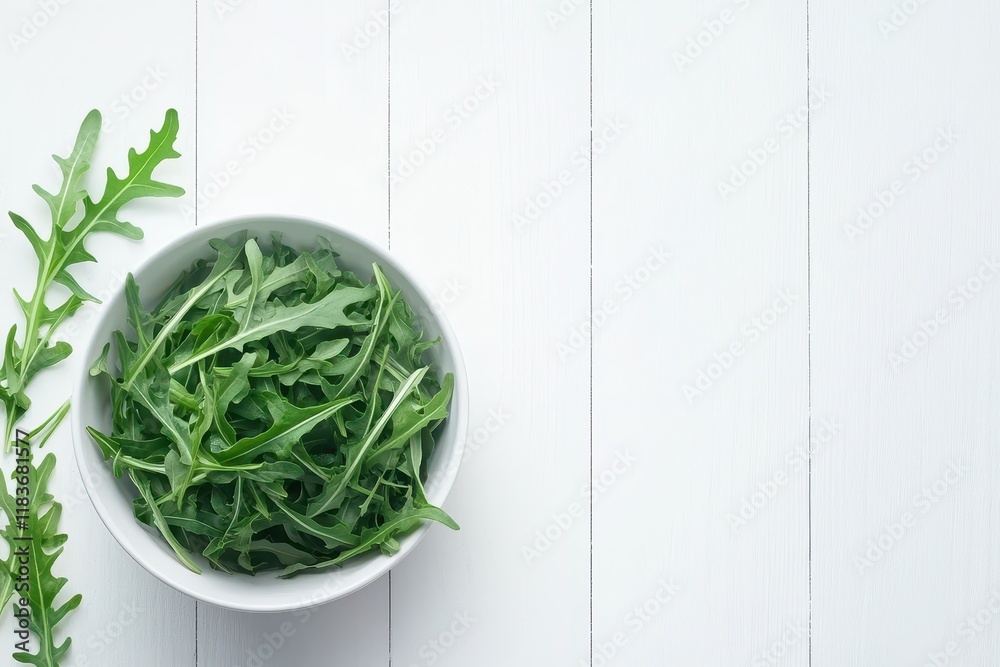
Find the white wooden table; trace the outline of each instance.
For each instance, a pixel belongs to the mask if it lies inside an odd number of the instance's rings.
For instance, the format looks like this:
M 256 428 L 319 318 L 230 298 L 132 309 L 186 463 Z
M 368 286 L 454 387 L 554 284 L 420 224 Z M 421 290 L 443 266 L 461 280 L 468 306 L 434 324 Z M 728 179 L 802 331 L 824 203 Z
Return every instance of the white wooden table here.
M 592 0 L 8 0 L 0 12 L 6 40 L 0 48 L 0 206 L 45 219 L 29 185 L 57 180 L 50 153 L 66 151 L 87 109 L 99 107 L 108 121 L 98 154 L 118 165 L 171 105 L 180 111 L 182 158 L 163 168 L 164 179 L 187 187 L 185 199 L 138 204 L 129 213 L 148 233 L 142 244 L 105 238 L 93 245 L 102 262 L 79 273 L 96 293 L 117 289 L 125 271 L 188 227 L 245 213 L 278 212 L 326 218 L 391 247 L 435 291 L 463 342 L 473 392 L 469 453 L 447 508 L 464 527 L 458 534 L 438 529 L 390 576 L 351 597 L 305 614 L 245 615 L 198 604 L 147 576 L 112 539 L 85 497 L 65 429 L 52 446 L 61 459 L 55 478 L 70 539 L 58 569 L 86 601 L 64 626 L 75 642 L 69 665 L 168 667 L 301 667 L 567 665 L 778 666 L 992 665 L 1000 661 L 1000 455 L 998 180 L 1000 176 L 1000 8 L 986 0 L 790 0 L 632 1 Z M 4 323 L 16 317 L 10 286 L 29 289 L 34 267 L 29 247 L 7 223 L 2 246 Z M 39 380 L 36 417 L 61 402 L 84 360 L 77 358 Z M 82 344 L 96 311 L 90 309 L 67 337 Z

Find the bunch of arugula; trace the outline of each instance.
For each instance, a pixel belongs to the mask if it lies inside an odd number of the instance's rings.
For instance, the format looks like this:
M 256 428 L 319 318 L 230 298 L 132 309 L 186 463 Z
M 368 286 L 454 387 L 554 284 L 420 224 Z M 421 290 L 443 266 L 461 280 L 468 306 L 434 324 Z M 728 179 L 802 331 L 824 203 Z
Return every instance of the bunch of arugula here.
M 25 320 L 19 337 L 17 325 L 11 327 L 5 341 L 3 364 L 0 368 L 0 403 L 5 411 L 4 449 L 10 451 L 16 427 L 32 404 L 26 391 L 39 372 L 64 360 L 72 351 L 70 344 L 53 340 L 57 329 L 87 301 L 99 301 L 82 287 L 70 272 L 72 265 L 97 260 L 85 249 L 85 241 L 97 232 L 109 232 L 137 240 L 143 236 L 140 229 L 118 217 L 123 206 L 141 197 L 180 196 L 182 188 L 153 180 L 152 173 L 164 160 L 179 157 L 173 146 L 178 132 L 178 113 L 170 109 L 160 130 L 151 132 L 149 146 L 142 152 L 129 150 L 127 174 L 121 178 L 109 167 L 104 192 L 99 199 L 82 190 L 82 179 L 88 170 L 102 126 L 100 113 L 95 109 L 86 116 L 69 157 L 53 156 L 62 173 L 63 181 L 55 195 L 35 184 L 34 191 L 47 203 L 51 216 L 50 232 L 45 240 L 25 217 L 9 212 L 13 224 L 28 240 L 39 262 L 33 294 L 27 300 L 14 291 Z M 52 572 L 67 537 L 57 531 L 61 508 L 46 488 L 57 460 L 49 453 L 36 469 L 30 450 L 19 446 L 13 478 L 27 481 L 32 494 L 26 507 L 9 492 L 0 473 L 0 507 L 8 522 L 0 533 L 9 546 L 7 558 L 0 562 L 0 609 L 17 593 L 30 608 L 29 630 L 38 640 L 37 653 L 18 652 L 12 657 L 19 662 L 44 667 L 58 667 L 72 644 L 69 638 L 58 644 L 53 630 L 82 600 L 78 594 L 58 606 L 56 600 L 67 582 Z M 23 439 L 37 449 L 43 446 L 66 415 L 70 404 L 64 404 Z M 59 305 L 50 306 L 51 291 L 58 284 L 68 291 Z M 28 550 L 25 570 L 17 555 L 20 547 Z
M 200 261 L 183 273 L 147 313 L 131 275 L 125 287 L 128 333 L 113 334 L 118 363 L 114 372 L 109 366 L 110 342 L 90 372 L 110 378 L 112 433 L 88 430 L 118 477 L 127 473 L 139 491 L 133 507 L 138 520 L 159 530 L 182 563 L 200 573 L 192 554 L 199 553 L 217 570 L 248 573 L 279 569 L 286 578 L 306 569 L 326 568 L 377 548 L 389 555 L 399 550 L 398 536 L 427 519 L 458 529 L 448 514 L 428 503 L 423 486 L 436 428 L 446 418 L 455 380 L 450 373 L 439 380 L 421 358 L 436 341 L 425 341 L 411 309 L 375 264 L 371 284 L 338 266 L 333 248 L 321 237 L 314 252 L 297 252 L 273 234 L 266 254 L 254 238 L 211 242 L 216 258 Z

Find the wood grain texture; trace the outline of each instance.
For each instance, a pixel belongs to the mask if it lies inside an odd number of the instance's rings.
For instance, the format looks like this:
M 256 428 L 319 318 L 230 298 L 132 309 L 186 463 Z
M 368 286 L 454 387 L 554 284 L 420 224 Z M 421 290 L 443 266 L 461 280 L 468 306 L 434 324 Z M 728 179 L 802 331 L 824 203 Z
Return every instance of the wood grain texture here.
M 556 664 L 587 657 L 589 645 L 589 512 L 578 493 L 589 472 L 588 363 L 562 364 L 555 347 L 569 326 L 586 317 L 589 297 L 589 178 L 572 160 L 589 141 L 589 29 L 586 20 L 553 35 L 537 2 L 454 1 L 406 5 L 393 19 L 391 36 L 392 166 L 392 250 L 423 278 L 456 328 L 466 360 L 471 390 L 470 431 L 463 468 L 446 507 L 463 527 L 457 534 L 438 528 L 392 574 L 392 653 L 394 666 Z M 580 508 L 559 527 L 552 516 L 568 516 L 571 504 Z M 572 169 L 572 182 L 551 184 Z M 537 531 L 553 533 L 540 541 Z
M 805 15 L 803 2 L 621 3 L 598 0 L 594 6 L 594 451 L 594 665 L 763 665 L 804 666 L 808 664 L 808 477 L 804 462 L 792 463 L 808 442 L 807 375 L 806 135 L 804 120 L 788 121 L 806 105 Z M 586 353 L 577 353 L 570 363 L 585 364 Z
M 0 61 L 5 103 L 0 111 L 0 145 L 6 158 L 0 162 L 0 208 L 5 212 L 0 246 L 4 275 L 0 307 L 0 321 L 9 323 L 22 321 L 10 288 L 30 294 L 37 265 L 31 249 L 7 219 L 6 210 L 14 210 L 34 221 L 40 231 L 49 229 L 49 211 L 30 188 L 35 182 L 53 191 L 61 174 L 49 154 L 68 155 L 85 113 L 97 106 L 106 122 L 86 185 L 99 193 L 104 186 L 106 165 L 123 170 L 129 147 L 145 147 L 151 128 L 160 128 L 167 107 L 177 107 L 182 122 L 176 146 L 184 157 L 163 164 L 156 176 L 192 191 L 195 141 L 193 132 L 194 12 L 191 4 L 159 0 L 143 4 L 50 4 L 47 13 L 38 2 L 17 1 L 4 6 L 5 29 Z M 83 593 L 84 603 L 59 628 L 74 640 L 69 665 L 83 667 L 132 664 L 139 655 L 149 667 L 174 667 L 194 664 L 194 602 L 147 575 L 112 538 L 90 503 L 75 464 L 68 428 L 62 429 L 48 446 L 59 458 L 50 489 L 65 506 L 60 528 L 70 536 L 65 553 L 57 562 L 57 575 L 69 578 L 66 594 Z M 178 214 L 179 200 L 140 201 L 123 208 L 123 219 L 136 221 L 147 236 L 141 244 L 108 235 L 95 236 L 87 247 L 101 262 L 73 268 L 82 286 L 101 298 L 122 287 L 126 271 L 188 226 Z M 57 369 L 40 375 L 31 393 L 35 404 L 25 423 L 37 423 L 69 397 L 69 380 L 91 363 L 79 356 L 99 308 L 88 303 L 59 334 L 79 351 Z M 0 664 L 13 664 L 10 612 L 5 609 Z M 154 16 L 159 30 L 152 32 L 140 29 Z M 11 41 L 11 34 L 26 38 L 25 43 Z
M 243 4 L 220 13 L 212 2 L 201 2 L 199 30 L 199 180 L 203 205 L 199 213 L 199 224 L 243 214 L 277 212 L 326 219 L 383 244 L 388 236 L 388 202 L 384 177 L 387 152 L 387 35 L 375 35 L 365 47 L 354 46 L 355 30 L 373 23 L 384 2 L 331 3 L 320 0 L 296 3 L 293 12 L 288 3 L 271 0 Z M 199 666 L 264 665 L 271 667 L 301 667 L 320 664 L 335 667 L 380 667 L 388 664 L 388 600 L 386 577 L 348 598 L 306 612 L 257 615 L 232 612 L 199 605 Z
M 1000 93 L 995 83 L 997 69 L 998 9 L 990 3 L 812 3 L 812 81 L 830 88 L 832 103 L 814 117 L 812 148 L 813 369 L 814 415 L 834 417 L 843 424 L 843 438 L 814 459 L 814 664 L 818 667 L 846 665 L 995 665 L 1000 655 L 997 588 L 1000 583 L 1000 501 L 995 489 L 1000 466 L 995 443 L 1000 409 L 1000 357 L 996 350 L 997 314 L 1000 303 L 1000 234 L 995 220 L 1000 136 L 995 119 Z

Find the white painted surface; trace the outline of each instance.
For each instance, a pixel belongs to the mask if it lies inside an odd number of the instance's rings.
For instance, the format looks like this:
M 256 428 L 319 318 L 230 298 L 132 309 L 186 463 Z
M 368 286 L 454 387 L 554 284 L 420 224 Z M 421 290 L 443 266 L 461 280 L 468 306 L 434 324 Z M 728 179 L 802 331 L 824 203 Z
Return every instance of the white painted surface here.
M 148 237 L 140 245 L 109 238 L 93 245 L 102 262 L 78 272 L 97 291 L 194 221 L 190 212 L 200 192 L 199 224 L 246 213 L 273 211 L 327 218 L 393 248 L 438 295 L 463 342 L 472 388 L 471 451 L 447 508 L 464 527 L 459 534 L 436 530 L 391 577 L 307 617 L 244 615 L 193 604 L 144 573 L 115 544 L 82 494 L 65 435 L 53 443 L 69 541 L 59 569 L 86 603 L 64 626 L 76 641 L 70 664 L 226 667 L 238 665 L 367 667 L 392 665 L 588 665 L 605 665 L 809 665 L 811 659 L 818 666 L 907 664 L 987 665 L 1000 659 L 1000 633 L 993 611 L 970 624 L 1000 585 L 996 438 L 998 427 L 997 281 L 986 281 L 971 299 L 954 295 L 1000 254 L 995 204 L 998 12 L 988 3 L 811 2 L 807 71 L 806 7 L 803 1 L 617 2 L 542 2 L 201 0 L 196 27 L 194 1 L 66 3 L 17 50 L 9 42 L 45 3 L 13 0 L 2 8 L 0 205 L 44 221 L 44 208 L 29 186 L 57 178 L 49 153 L 66 151 L 86 110 L 97 105 L 114 121 L 98 152 L 117 166 L 171 105 L 181 112 L 180 159 L 162 172 L 191 190 L 182 202 L 157 201 L 132 208 Z M 26 245 L 8 225 L 0 251 L 10 286 L 27 287 L 34 268 Z M 844 227 L 899 180 L 894 203 L 852 242 Z M 64 399 L 65 380 L 51 371 L 35 385 L 39 415 Z M 951 129 L 957 136 L 918 180 L 909 162 Z M 863 574 L 858 560 L 908 514 L 902 536 Z M 121 121 L 114 101 L 141 84 L 150 66 L 160 79 Z M 755 156 L 754 173 L 724 198 L 718 187 Z M 919 500 L 954 464 L 961 472 L 935 502 Z M 910 361 L 892 364 L 907 338 L 921 346 Z M 274 137 L 259 149 L 244 143 L 273 123 Z M 808 449 L 810 426 L 814 441 L 811 476 L 796 454 Z M 812 101 L 810 128 L 787 118 Z M 937 315 L 942 321 L 923 344 L 921 324 Z M 3 322 L 15 316 L 13 299 L 2 297 Z M 80 373 L 85 360 L 73 358 L 60 373 Z M 591 180 L 590 115 L 596 140 Z M 894 18 L 895 4 L 919 7 Z
M 821 667 L 849 664 L 990 665 L 1000 660 L 999 600 L 1000 552 L 997 439 L 1000 363 L 997 345 L 1000 280 L 976 282 L 1000 271 L 1000 234 L 994 215 L 1000 139 L 993 112 L 998 104 L 996 39 L 1000 38 L 997 7 L 988 3 L 924 4 L 895 32 L 878 24 L 893 17 L 892 3 L 851 2 L 839 8 L 822 2 L 812 8 L 813 81 L 828 85 L 834 98 L 813 122 L 813 415 L 836 417 L 844 426 L 842 439 L 814 460 L 814 664 Z M 888 206 L 864 232 L 849 237 L 846 225 L 857 225 L 859 207 L 877 209 L 880 196 Z
M 726 3 L 711 11 L 693 6 L 595 3 L 595 135 L 615 121 L 625 128 L 594 161 L 595 318 L 607 313 L 606 322 L 594 334 L 594 473 L 609 480 L 594 497 L 594 659 L 613 654 L 618 665 L 751 665 L 789 625 L 808 624 L 808 512 L 806 466 L 791 473 L 759 511 L 743 512 L 743 503 L 786 468 L 786 457 L 807 440 L 806 133 L 783 119 L 805 104 L 805 15 L 803 2 L 781 1 L 763 4 Z M 731 19 L 716 43 L 690 63 L 676 64 L 674 52 L 706 28 L 701 21 L 719 15 L 725 6 Z M 749 159 L 748 152 L 767 151 L 757 172 L 724 198 L 716 186 Z M 781 666 L 807 665 L 805 634 L 781 657 Z

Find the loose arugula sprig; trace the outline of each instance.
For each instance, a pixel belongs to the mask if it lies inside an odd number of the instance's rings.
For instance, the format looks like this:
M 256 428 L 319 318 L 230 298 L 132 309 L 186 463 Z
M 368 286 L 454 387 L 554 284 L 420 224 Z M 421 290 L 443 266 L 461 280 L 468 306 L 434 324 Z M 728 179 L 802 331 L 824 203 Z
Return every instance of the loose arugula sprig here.
M 100 302 L 84 289 L 69 271 L 77 263 L 97 261 L 86 249 L 84 243 L 93 233 L 110 232 L 136 241 L 144 236 L 139 228 L 119 218 L 121 207 L 140 197 L 175 197 L 184 194 L 182 188 L 153 180 L 152 174 L 156 167 L 166 159 L 179 157 L 173 146 L 178 130 L 178 113 L 172 109 L 167 112 L 160 131 L 151 131 L 149 145 L 141 154 L 132 148 L 128 155 L 128 173 L 122 178 L 108 167 L 105 191 L 98 200 L 82 189 L 81 180 L 89 168 L 101 128 L 101 114 L 96 110 L 91 111 L 82 124 L 73 149 L 68 157 L 52 156 L 60 168 L 64 180 L 54 195 L 37 185 L 32 188 L 47 204 L 51 214 L 51 230 L 45 240 L 26 219 L 13 212 L 8 213 L 12 222 L 27 238 L 37 257 L 39 264 L 33 293 L 27 300 L 14 291 L 26 321 L 20 338 L 16 324 L 11 327 L 6 338 L 3 364 L 0 368 L 0 400 L 5 410 L 5 450 L 9 451 L 14 428 L 30 406 L 27 388 L 38 372 L 65 359 L 73 351 L 69 343 L 51 341 L 55 330 L 85 302 Z M 54 284 L 60 284 L 69 290 L 69 297 L 53 308 L 46 301 Z
M 70 405 L 68 400 L 54 413 L 25 437 L 21 440 L 30 444 L 32 448 L 42 449 L 68 412 Z M 17 571 L 15 549 L 9 547 L 7 559 L 0 561 L 0 611 L 6 606 L 15 590 L 15 577 L 11 574 Z M 0 529 L 0 535 L 13 547 L 19 534 L 16 530 L 17 520 L 15 508 L 16 502 L 11 499 L 5 483 L 0 483 L 0 511 L 4 512 L 7 522 L 6 529 Z M 18 450 L 17 455 L 23 458 L 24 452 Z M 14 474 L 24 473 L 25 469 L 19 471 L 15 469 Z M 2 471 L 0 471 L 0 482 L 4 479 Z M 44 484 L 40 492 L 45 495 Z
M 375 549 L 390 554 L 399 550 L 398 537 L 425 519 L 458 528 L 447 514 L 427 502 L 422 485 L 437 426 L 447 417 L 454 381 L 450 373 L 439 379 L 421 359 L 436 342 L 424 340 L 409 307 L 376 265 L 371 284 L 338 267 L 334 250 L 321 238 L 317 251 L 299 253 L 273 235 L 268 253 L 246 236 L 233 242 L 212 241 L 216 259 L 200 262 L 178 278 L 150 312 L 143 307 L 136 282 L 129 276 L 125 287 L 128 334 L 114 332 L 118 368 L 109 367 L 110 342 L 90 372 L 110 378 L 112 429 L 109 434 L 87 429 L 118 477 L 127 473 L 140 493 L 133 503 L 137 519 L 159 530 L 182 563 L 200 573 L 194 554 L 201 554 L 214 569 L 247 573 L 284 568 L 281 576 L 293 576 L 304 569 L 327 568 Z
M 55 627 L 82 602 L 82 595 L 76 594 L 60 605 L 55 600 L 67 582 L 66 578 L 54 576 L 53 567 L 68 537 L 57 532 L 62 507 L 47 490 L 48 481 L 56 462 L 55 456 L 49 453 L 37 468 L 29 461 L 22 470 L 12 473 L 12 479 L 26 477 L 31 490 L 27 515 L 18 512 L 19 506 L 4 484 L 0 483 L 0 507 L 7 518 L 8 524 L 0 533 L 12 548 L 4 565 L 6 574 L 0 593 L 5 596 L 4 606 L 15 590 L 13 573 L 18 571 L 16 547 L 27 549 L 27 565 L 26 588 L 15 594 L 26 598 L 30 612 L 29 629 L 38 640 L 37 653 L 18 652 L 12 657 L 19 662 L 44 667 L 57 667 L 73 643 L 69 637 L 59 644 L 54 635 Z M 39 441 L 32 446 L 41 446 Z

